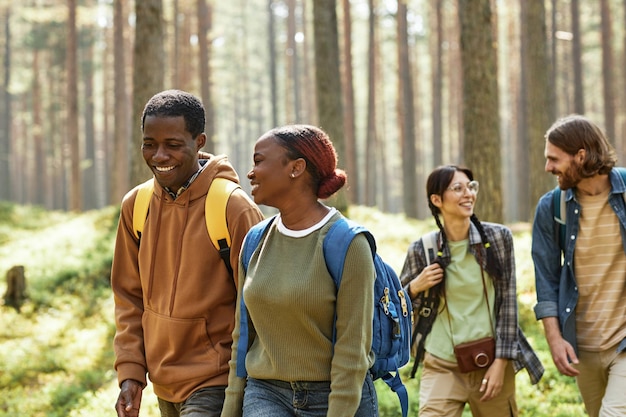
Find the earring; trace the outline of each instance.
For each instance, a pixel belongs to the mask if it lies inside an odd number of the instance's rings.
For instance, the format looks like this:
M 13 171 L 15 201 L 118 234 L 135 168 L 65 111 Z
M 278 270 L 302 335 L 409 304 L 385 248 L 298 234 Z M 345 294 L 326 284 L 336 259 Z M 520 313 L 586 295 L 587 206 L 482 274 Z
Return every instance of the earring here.
M 289 176 L 291 176 L 291 178 L 295 178 L 295 174 L 293 173 Z

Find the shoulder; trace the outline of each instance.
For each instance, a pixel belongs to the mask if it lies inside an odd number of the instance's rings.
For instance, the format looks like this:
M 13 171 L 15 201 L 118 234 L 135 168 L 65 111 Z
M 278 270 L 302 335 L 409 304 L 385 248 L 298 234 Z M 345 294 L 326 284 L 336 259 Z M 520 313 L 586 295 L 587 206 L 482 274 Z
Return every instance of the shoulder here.
M 257 205 L 253 201 L 250 197 L 242 188 L 238 187 L 231 194 L 229 200 L 229 206 L 231 202 L 234 207 L 242 210 L 251 208 L 255 210 L 260 212 Z
M 614 192 L 626 192 L 626 168 L 620 167 L 615 167 L 609 172 L 609 177 L 611 182 L 611 186 Z
M 512 233 L 509 227 L 503 224 L 490 222 L 481 222 L 485 231 L 490 231 L 491 233 L 506 234 L 512 234 Z
M 343 245 L 347 245 L 349 247 L 353 247 L 360 252 L 372 252 L 376 250 L 376 244 L 374 236 L 367 228 L 360 224 L 343 216 L 340 212 L 336 212 L 321 229 L 324 241 L 325 250 L 332 250 L 333 247 L 338 248 Z
M 565 193 L 568 191 L 555 187 L 542 195 L 538 201 L 537 206 L 537 210 L 543 209 L 547 209 L 552 210 L 553 201 L 555 197 L 559 197 L 561 193 Z
M 504 225 L 499 223 L 485 222 L 481 222 L 484 230 L 489 240 L 494 240 L 508 242 L 512 241 L 513 237 L 512 232 L 510 228 Z

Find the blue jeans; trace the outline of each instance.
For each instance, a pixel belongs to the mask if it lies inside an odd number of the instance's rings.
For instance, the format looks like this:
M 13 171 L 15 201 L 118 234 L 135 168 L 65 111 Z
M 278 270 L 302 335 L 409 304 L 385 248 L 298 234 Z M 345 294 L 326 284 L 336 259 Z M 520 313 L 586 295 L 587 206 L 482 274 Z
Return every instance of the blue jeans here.
M 174 403 L 158 398 L 158 404 L 162 417 L 220 417 L 225 397 L 225 386 L 210 387 L 203 388 L 191 394 L 184 402 L 178 403 Z
M 328 399 L 330 392 L 330 382 L 307 382 L 303 381 L 287 382 L 272 380 L 260 380 L 252 378 L 248 378 L 245 389 L 243 405 L 243 417 L 326 417 L 328 409 Z M 376 393 L 371 375 L 368 373 L 364 382 L 360 405 L 354 417 L 378 417 L 378 405 Z

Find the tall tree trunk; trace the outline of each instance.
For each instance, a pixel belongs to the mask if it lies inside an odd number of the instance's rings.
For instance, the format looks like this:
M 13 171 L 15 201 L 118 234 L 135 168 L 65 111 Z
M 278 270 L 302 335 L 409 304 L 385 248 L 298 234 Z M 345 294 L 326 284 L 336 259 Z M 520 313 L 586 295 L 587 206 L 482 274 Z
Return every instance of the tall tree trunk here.
M 76 14 L 76 0 L 67 0 L 68 11 L 67 34 L 67 60 L 66 64 L 67 72 L 67 118 L 66 122 L 67 134 L 67 142 L 70 165 L 69 208 L 74 211 L 80 211 L 82 207 L 81 185 L 80 154 L 78 123 L 78 87 L 77 51 Z
M 179 0 L 173 0 L 173 20 L 172 24 L 173 28 L 172 44 L 171 77 L 171 82 L 172 88 L 180 88 L 180 49 L 179 47 L 181 43 L 179 15 L 180 13 Z
M 335 147 L 339 157 L 339 167 L 343 167 L 345 155 L 345 143 L 343 139 L 343 112 L 341 98 L 341 86 L 339 64 L 338 32 L 337 25 L 336 0 L 316 0 L 313 4 L 316 78 L 316 91 L 319 120 L 320 125 L 329 135 Z M 340 191 L 330 202 L 339 210 L 345 212 L 348 206 L 347 196 L 344 191 Z
M 155 94 L 163 89 L 164 79 L 163 26 L 162 18 L 163 9 L 161 0 L 143 0 L 135 2 L 136 26 L 135 35 L 133 83 L 133 125 L 139 125 L 146 102 Z M 144 181 L 150 177 L 150 172 L 146 165 L 140 150 L 141 141 L 133 142 L 131 157 L 132 162 L 131 171 L 131 184 L 137 184 Z M 138 133 L 135 137 L 142 137 Z
M 111 172 L 111 161 L 114 156 L 113 145 L 115 141 L 114 133 L 112 134 L 114 106 L 111 104 L 115 102 L 115 91 L 113 86 L 114 62 L 114 41 L 113 43 L 114 36 L 112 27 L 105 27 L 102 36 L 107 40 L 107 44 L 104 46 L 101 64 L 103 69 L 97 75 L 100 79 L 100 83 L 104 94 L 98 94 L 98 101 L 102 110 L 102 115 L 101 128 L 97 130 L 96 161 L 96 177 L 97 185 L 101 192 L 99 193 L 98 206 L 103 207 L 112 204 L 118 204 L 120 199 L 112 200 L 113 180 Z
M 10 6 L 5 6 L 2 12 L 4 25 L 3 24 L 4 40 L 2 71 L 3 72 L 0 96 L 0 196 L 0 200 L 9 200 L 12 198 L 11 167 L 10 161 L 11 149 L 11 122 L 12 118 L 11 105 L 11 94 L 9 90 L 11 69 L 11 29 L 10 24 L 11 10 Z
M 557 28 L 557 20 L 558 14 L 557 10 L 558 4 L 558 0 L 551 0 L 551 27 L 550 46 L 551 50 L 550 55 L 551 72 L 550 77 L 550 85 L 551 83 L 550 93 L 551 111 L 549 115 L 549 120 L 555 120 L 558 114 L 560 114 L 557 96 L 557 88 L 554 88 L 557 84 L 558 77 L 557 76 L 558 72 L 557 67 L 558 63 L 557 54 L 557 40 L 556 36 Z
M 448 104 L 450 122 L 449 137 L 450 147 L 448 160 L 452 163 L 460 163 L 462 156 L 462 152 L 464 140 L 463 113 L 464 106 L 463 95 L 463 76 L 462 71 L 457 70 L 461 67 L 461 49 L 459 44 L 460 38 L 460 25 L 458 9 L 458 2 L 453 2 L 456 8 L 453 13 L 449 14 L 448 19 L 444 16 L 443 20 L 447 22 L 446 28 L 449 33 L 447 40 L 451 47 L 448 54 L 447 75 L 450 85 L 448 95 Z M 444 152 L 444 161 L 445 159 L 445 150 Z
M 367 72 L 368 84 L 366 142 L 365 155 L 365 166 L 369 168 L 364 170 L 365 178 L 363 203 L 369 206 L 375 206 L 377 194 L 377 180 L 380 176 L 379 161 L 383 160 L 377 157 L 378 142 L 377 125 L 377 99 L 376 88 L 377 84 L 376 45 L 376 28 L 377 24 L 376 11 L 376 0 L 369 0 L 368 39 L 368 68 Z
M 406 216 L 413 218 L 418 218 L 417 201 L 416 156 L 416 140 L 414 115 L 413 86 L 409 54 L 408 41 L 407 6 L 406 0 L 398 0 L 397 23 L 398 55 L 398 104 L 397 108 L 400 131 L 400 148 L 402 153 L 403 207 Z
M 443 146 L 442 117 L 443 68 L 442 66 L 443 54 L 443 40 L 444 22 L 442 18 L 442 0 L 430 0 L 431 17 L 430 18 L 432 35 L 430 39 L 431 49 L 432 104 L 432 132 L 433 154 L 433 162 L 436 167 L 443 163 Z
M 502 222 L 501 169 L 498 104 L 496 52 L 492 29 L 492 14 L 489 0 L 459 0 L 459 16 L 461 25 L 461 53 L 463 80 L 463 93 L 464 109 L 463 113 L 464 129 L 464 147 L 466 164 L 474 171 L 476 179 L 483 184 L 482 198 L 477 199 L 477 215 L 490 221 Z
M 574 77 L 574 112 L 580 114 L 584 114 L 585 112 L 582 66 L 582 43 L 581 39 L 582 35 L 580 29 L 579 0 L 570 0 L 571 9 L 572 41 L 572 60 L 571 64 L 573 69 Z
M 96 185 L 95 165 L 96 161 L 95 142 L 95 123 L 94 100 L 94 64 L 93 43 L 91 39 L 87 39 L 88 44 L 84 46 L 85 56 L 82 64 L 84 84 L 83 90 L 84 100 L 84 114 L 83 118 L 84 122 L 84 156 L 82 176 L 83 179 L 82 198 L 83 209 L 94 209 L 98 208 L 97 201 L 97 194 L 100 191 Z
M 287 119 L 292 122 L 297 122 L 301 121 L 300 91 L 298 56 L 298 46 L 296 42 L 297 24 L 297 19 L 296 0 L 287 0 L 288 11 L 287 22 L 287 48 L 286 53 L 287 75 L 288 73 L 285 98 L 286 100 L 286 109 Z
M 197 12 L 199 45 L 199 60 L 201 95 L 202 101 L 205 108 L 205 119 L 206 117 L 205 132 L 207 137 L 207 141 L 205 145 L 205 150 L 210 153 L 216 153 L 215 140 L 215 132 L 213 100 L 211 90 L 211 44 L 207 38 L 210 32 L 212 25 L 212 4 L 207 4 L 207 0 L 197 0 Z
M 111 161 L 111 170 L 113 177 L 111 193 L 109 203 L 118 204 L 130 187 L 129 180 L 129 166 L 131 158 L 129 154 L 138 152 L 139 145 L 130 139 L 139 135 L 130 135 L 129 105 L 129 96 L 127 92 L 127 84 L 125 50 L 126 43 L 125 41 L 126 23 L 124 7 L 125 0 L 114 0 L 114 7 L 114 81 L 114 156 Z M 129 147 L 131 143 L 135 146 Z
M 270 85 L 271 107 L 271 114 L 272 126 L 274 127 L 278 126 L 277 90 L 277 79 L 276 56 L 276 49 L 275 40 L 276 36 L 275 31 L 275 17 L 273 9 L 274 0 L 268 0 L 268 29 L 269 57 L 268 61 L 269 65 Z
M 606 134 L 609 140 L 614 144 L 616 135 L 615 128 L 615 100 L 614 91 L 615 87 L 613 71 L 614 62 L 613 55 L 613 44 L 612 23 L 609 0 L 600 0 L 601 10 L 602 65 L 603 94 L 604 110 L 604 121 Z
M 549 81 L 550 73 L 550 62 L 548 56 L 547 33 L 545 21 L 546 16 L 545 5 L 543 1 L 522 2 L 522 18 L 525 23 L 522 27 L 526 30 L 525 36 L 526 42 L 526 60 L 522 62 L 522 68 L 528 78 L 526 84 L 528 88 L 521 93 L 527 95 L 527 101 L 526 119 L 528 137 L 523 141 L 528 144 L 525 149 L 525 153 L 529 155 L 527 171 L 530 177 L 529 195 L 520 195 L 519 203 L 525 202 L 524 211 L 520 211 L 522 221 L 532 220 L 535 205 L 541 196 L 552 187 L 553 182 L 543 169 L 545 162 L 543 153 L 544 141 L 544 134 L 552 122 L 550 110 L 552 106 L 550 95 L 551 85 Z
M 522 142 L 519 132 L 521 99 L 520 70 L 521 55 L 516 52 L 521 50 L 521 39 L 519 27 L 522 22 L 520 18 L 519 2 L 512 2 L 510 7 L 502 8 L 503 13 L 499 13 L 499 19 L 503 20 L 500 25 L 500 37 L 504 38 L 498 43 L 501 45 L 499 55 L 505 57 L 503 67 L 500 72 L 505 74 L 502 78 L 502 84 L 499 91 L 500 97 L 500 107 L 510 110 L 502 114 L 503 118 L 501 126 L 503 164 L 503 183 L 507 185 L 503 190 L 503 208 L 505 215 L 504 220 L 508 222 L 520 219 L 519 187 L 518 182 L 525 181 L 526 173 L 520 176 L 518 169 L 520 149 L 527 149 L 527 144 Z
M 352 44 L 352 20 L 349 0 L 342 0 L 343 12 L 343 83 L 344 115 L 345 159 L 345 168 L 348 174 L 349 187 L 347 191 L 349 200 L 356 203 L 359 199 L 358 193 L 359 175 L 360 171 L 357 168 L 357 156 L 355 126 L 355 111 L 353 81 Z
M 530 42 L 530 31 L 528 17 L 529 2 L 525 0 L 520 0 L 520 79 L 518 117 L 517 132 L 518 138 L 516 142 L 516 159 L 515 163 L 517 180 L 515 186 L 519 199 L 517 208 L 519 219 L 526 217 L 530 210 L 531 204 L 529 200 L 530 192 L 530 182 L 523 179 L 528 176 L 530 163 L 530 156 L 528 151 L 530 147 L 529 136 L 529 115 L 530 107 L 529 103 L 530 95 L 528 92 L 530 79 L 532 76 L 531 70 L 528 64 L 529 60 L 530 49 L 535 47 Z
M 302 11 L 302 30 L 305 35 L 302 44 L 304 66 L 303 71 L 303 85 L 304 97 L 303 104 L 304 114 L 307 115 L 309 122 L 313 124 L 318 124 L 318 119 L 316 102 L 314 66 L 312 56 L 312 48 L 309 44 L 309 39 L 313 39 L 313 36 L 309 34 L 310 30 L 308 11 L 307 6 L 308 2 L 303 0 L 301 3 Z
M 44 135 L 45 129 L 43 123 L 43 111 L 42 107 L 43 99 L 41 80 L 41 67 L 40 62 L 42 53 L 37 47 L 33 52 L 33 58 L 32 101 L 33 99 L 32 107 L 33 115 L 32 138 L 34 143 L 35 163 L 35 170 L 37 174 L 33 176 L 34 180 L 29 186 L 35 194 L 28 199 L 30 203 L 45 206 L 45 190 L 43 181 L 40 179 L 46 177 L 46 172 L 45 159 L 46 153 L 44 149 Z

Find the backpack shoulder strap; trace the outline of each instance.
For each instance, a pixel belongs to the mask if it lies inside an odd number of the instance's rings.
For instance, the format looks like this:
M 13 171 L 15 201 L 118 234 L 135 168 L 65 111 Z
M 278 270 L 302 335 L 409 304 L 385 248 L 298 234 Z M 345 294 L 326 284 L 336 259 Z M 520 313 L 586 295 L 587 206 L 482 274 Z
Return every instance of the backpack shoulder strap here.
M 429 334 L 437 314 L 437 310 L 439 305 L 439 297 L 434 295 L 429 289 L 422 292 L 417 295 L 418 309 L 414 303 L 414 324 L 411 342 L 411 345 L 414 356 L 414 362 L 410 374 L 410 378 L 414 378 L 418 368 L 423 358 L 425 350 L 424 345 L 426 336 Z M 427 264 L 432 264 L 438 256 L 442 256 L 438 243 L 439 231 L 435 230 L 428 233 L 422 236 L 422 241 L 427 259 Z
M 139 185 L 133 208 L 133 229 L 135 237 L 139 239 L 143 230 L 149 207 L 150 200 L 152 196 L 154 188 L 154 180 L 153 178 Z
M 329 229 L 323 241 L 323 251 L 328 270 L 338 289 L 341 282 L 343 269 L 347 252 L 352 240 L 357 234 L 362 233 L 366 236 L 372 251 L 372 257 L 376 252 L 376 244 L 374 239 L 370 232 L 364 227 L 353 222 L 341 216 Z
M 248 265 L 253 253 L 259 245 L 262 239 L 273 222 L 276 216 L 273 216 L 258 223 L 249 229 L 246 235 L 241 251 L 241 258 L 245 273 L 247 271 Z
M 624 183 L 626 184 L 626 168 L 622 167 L 617 167 L 613 169 L 616 169 L 617 171 L 621 176 Z M 622 195 L 625 203 L 626 205 L 626 190 Z
M 231 194 L 241 186 L 237 183 L 225 178 L 214 178 L 209 188 L 205 202 L 205 218 L 208 234 L 214 246 L 218 251 L 228 270 L 231 276 L 233 272 L 230 263 L 230 255 L 231 237 L 227 227 L 226 214 L 226 207 Z
M 245 359 L 249 345 L 248 315 L 243 293 L 242 287 L 239 291 L 239 322 L 240 326 L 239 331 L 239 338 L 237 346 L 236 375 L 243 378 L 247 376 L 247 371 L 245 365 Z M 275 215 L 262 221 L 251 228 L 247 233 L 240 253 L 244 274 L 247 272 L 248 266 L 253 253 L 259 245 L 274 220 Z
M 437 256 L 441 256 L 438 247 L 438 241 L 439 231 L 431 231 L 422 237 L 423 244 L 427 259 L 428 264 L 431 264 L 435 260 Z
M 558 235 L 559 241 L 559 245 L 562 251 L 564 248 L 565 237 L 566 231 L 566 197 L 567 193 L 562 191 L 560 187 L 556 186 L 553 192 L 553 216 L 554 220 L 558 225 L 559 231 Z

